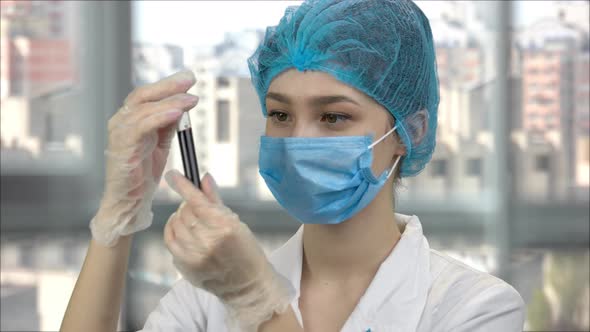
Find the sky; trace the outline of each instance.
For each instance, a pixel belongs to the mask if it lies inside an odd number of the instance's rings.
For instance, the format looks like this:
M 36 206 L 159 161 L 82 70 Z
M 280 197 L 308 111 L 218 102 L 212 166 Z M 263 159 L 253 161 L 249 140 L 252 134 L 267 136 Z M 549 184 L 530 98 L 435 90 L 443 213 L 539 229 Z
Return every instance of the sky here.
M 270 25 L 276 25 L 282 16 L 286 7 L 298 4 L 302 1 L 133 1 L 133 32 L 135 41 L 158 44 L 168 43 L 186 47 L 210 46 L 222 41 L 224 31 L 238 31 L 250 28 L 262 29 Z M 517 26 L 527 25 L 542 17 L 555 16 L 550 1 L 526 1 L 514 1 L 514 12 L 515 22 Z M 420 1 L 419 6 L 429 7 L 423 10 L 429 15 L 428 11 L 435 11 L 441 1 Z
M 134 1 L 133 6 L 133 32 L 135 41 L 155 43 L 169 43 L 184 46 L 212 45 L 223 40 L 223 31 L 239 31 L 250 28 L 262 28 L 272 25 L 276 25 L 282 16 L 286 7 L 298 4 L 302 1 Z

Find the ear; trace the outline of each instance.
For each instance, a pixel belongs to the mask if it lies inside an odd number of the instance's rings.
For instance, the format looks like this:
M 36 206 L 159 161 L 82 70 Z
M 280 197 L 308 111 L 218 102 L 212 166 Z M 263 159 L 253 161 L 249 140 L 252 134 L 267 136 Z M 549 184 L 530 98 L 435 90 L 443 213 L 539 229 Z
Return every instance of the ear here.
M 398 128 L 388 137 L 388 141 L 390 138 L 394 143 L 395 141 L 395 147 L 393 151 L 392 160 L 392 162 L 396 160 L 398 156 L 404 156 L 408 153 L 407 152 L 404 142 L 401 139 L 399 133 L 399 128 Z M 393 116 L 389 114 L 389 129 L 385 130 L 387 131 L 391 130 L 396 124 L 396 120 Z
M 418 111 L 411 115 L 407 121 L 407 131 L 411 138 L 413 146 L 419 145 L 425 138 L 428 132 L 428 122 L 429 114 L 426 108 Z

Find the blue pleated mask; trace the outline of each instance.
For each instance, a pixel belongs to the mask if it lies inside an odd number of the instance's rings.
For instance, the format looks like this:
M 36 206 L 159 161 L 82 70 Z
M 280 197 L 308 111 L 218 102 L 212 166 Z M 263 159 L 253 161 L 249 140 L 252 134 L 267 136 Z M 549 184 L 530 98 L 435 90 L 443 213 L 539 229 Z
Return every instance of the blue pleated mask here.
M 276 137 L 262 136 L 260 141 L 259 162 L 259 171 L 276 200 L 291 215 L 302 223 L 325 224 L 338 224 L 350 218 L 367 206 L 374 198 L 394 171 L 401 157 L 397 158 L 391 169 L 385 171 L 378 177 L 374 176 L 371 169 L 373 157 L 372 148 L 386 137 L 395 131 L 397 126 L 372 144 L 372 136 L 308 137 Z

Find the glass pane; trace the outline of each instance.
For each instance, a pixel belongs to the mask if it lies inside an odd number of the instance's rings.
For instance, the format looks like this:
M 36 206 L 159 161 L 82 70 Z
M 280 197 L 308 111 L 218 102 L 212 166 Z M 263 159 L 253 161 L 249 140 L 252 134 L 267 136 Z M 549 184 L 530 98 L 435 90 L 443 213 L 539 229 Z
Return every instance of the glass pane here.
M 514 3 L 515 20 L 513 30 L 512 69 L 513 99 L 512 148 L 515 192 L 519 200 L 531 202 L 571 202 L 575 201 L 588 202 L 590 179 L 590 102 L 590 65 L 588 33 L 588 1 L 558 1 L 549 3 L 541 1 L 520 1 Z
M 62 232 L 58 235 L 38 235 L 38 233 L 2 233 L 1 258 L 1 275 L 2 279 L 1 290 L 1 320 L 0 331 L 55 331 L 59 329 L 68 302 L 83 262 L 90 239 L 89 232 Z
M 566 33 L 568 47 L 563 59 L 551 25 L 545 26 L 543 22 L 560 19 L 558 7 L 569 13 L 561 18 L 579 15 L 565 26 L 575 24 L 588 35 L 587 21 L 588 3 L 544 2 L 533 7 L 519 2 L 512 5 L 514 23 L 509 86 L 497 87 L 499 18 L 489 14 L 501 1 L 416 1 L 430 19 L 435 42 L 441 99 L 439 110 L 437 145 L 432 161 L 418 177 L 403 180 L 397 200 L 401 212 L 417 214 L 423 222 L 431 246 L 480 270 L 495 274 L 502 270 L 507 271 L 511 283 L 521 292 L 530 310 L 542 312 L 528 317 L 527 326 L 575 326 L 588 329 L 587 301 L 571 299 L 569 288 L 555 286 L 554 293 L 544 293 L 553 282 L 547 266 L 562 266 L 577 279 L 585 276 L 582 269 L 588 261 L 587 249 L 575 247 L 565 253 L 544 243 L 535 247 L 509 247 L 521 239 L 520 234 L 512 235 L 509 231 L 524 224 L 508 205 L 498 209 L 492 174 L 499 171 L 504 178 L 510 177 L 514 188 L 499 188 L 511 193 L 513 189 L 517 198 L 547 201 L 554 198 L 587 201 L 590 145 L 588 139 L 588 43 L 571 44 L 571 34 Z M 299 2 L 231 2 L 233 11 L 227 12 L 228 2 L 174 2 L 166 5 L 156 2 L 135 2 L 134 7 L 134 82 L 138 85 L 154 81 L 183 68 L 190 68 L 199 81 L 189 92 L 200 96 L 200 103 L 190 112 L 201 174 L 211 172 L 219 183 L 224 201 L 246 222 L 259 227 L 259 238 L 269 250 L 289 237 L 295 227 L 270 230 L 276 223 L 298 225 L 279 209 L 258 172 L 258 139 L 264 128 L 257 95 L 251 86 L 246 61 L 264 34 L 266 25 L 276 25 L 286 6 Z M 141 280 L 130 293 L 129 317 L 132 328 L 140 328 L 149 312 L 177 277 L 171 267 L 159 233 L 145 233 L 135 249 L 139 258 L 131 263 L 135 279 Z M 509 146 L 495 147 L 494 111 L 505 111 L 511 125 Z M 174 209 L 181 199 L 162 180 L 156 202 Z M 522 38 L 538 39 L 537 34 L 549 34 L 548 52 L 534 46 L 529 50 L 520 45 Z M 499 107 L 504 101 L 493 99 L 496 88 L 508 90 L 512 108 L 504 110 Z M 509 150 L 512 163 L 508 170 L 492 158 L 500 150 Z M 177 142 L 166 167 L 183 170 Z M 153 23 L 166 16 L 181 20 L 190 13 L 198 16 L 184 20 L 182 25 Z M 492 237 L 505 226 L 509 244 L 502 247 Z M 577 316 L 559 316 L 561 306 L 569 306 Z M 585 235 L 584 219 L 575 219 L 575 225 Z M 547 319 L 546 310 L 552 310 L 550 321 L 537 322 L 538 315 Z M 561 211 L 554 212 L 559 219 L 572 217 Z M 171 214 L 160 215 L 160 225 Z M 507 249 L 507 259 L 498 253 Z M 494 219 L 495 215 L 508 216 L 501 220 Z M 589 288 L 583 283 L 575 291 Z M 548 62 L 539 68 L 537 61 Z
M 589 14 L 590 10 L 588 1 L 516 1 L 512 3 L 513 12 L 510 87 L 512 100 L 511 117 L 511 171 L 513 203 L 511 235 L 516 246 L 512 249 L 513 265 L 511 269 L 512 281 L 527 303 L 527 330 L 544 331 L 587 331 L 590 327 L 590 290 L 588 268 L 590 259 L 588 251 L 589 151 L 590 122 L 589 93 Z
M 217 100 L 217 115 L 216 119 L 217 125 L 217 142 L 220 143 L 228 142 L 230 137 L 229 131 L 230 121 L 230 115 L 229 102 L 226 100 Z
M 255 202 L 262 200 L 274 202 L 257 170 L 258 138 L 263 133 L 264 123 L 257 96 L 251 84 L 246 59 L 252 54 L 264 35 L 265 28 L 278 22 L 286 7 L 300 3 L 300 1 L 263 2 L 235 1 L 216 2 L 212 1 L 195 2 L 175 1 L 170 2 L 148 1 L 133 2 L 134 17 L 133 24 L 133 62 L 134 84 L 138 86 L 155 81 L 186 67 L 195 73 L 198 83 L 188 92 L 199 96 L 200 102 L 190 113 L 200 173 L 211 172 L 217 181 L 227 202 L 232 202 L 233 198 L 250 198 Z M 172 168 L 183 170 L 181 154 L 175 137 L 165 171 Z M 161 180 L 155 202 L 178 202 L 179 198 L 167 185 Z M 163 17 L 174 17 L 178 20 L 183 20 L 183 24 L 175 24 L 153 25 Z M 233 10 L 227 11 L 229 5 Z
M 452 206 L 462 210 L 466 204 L 485 212 L 485 205 L 480 202 L 490 201 L 490 174 L 495 166 L 491 157 L 494 151 L 490 120 L 494 105 L 492 100 L 497 67 L 497 62 L 494 56 L 494 42 L 499 33 L 489 21 L 494 19 L 482 14 L 491 7 L 490 3 L 454 1 L 415 1 L 429 19 L 434 39 L 440 94 L 436 147 L 432 160 L 417 177 L 402 180 L 404 187 L 399 196 L 399 205 L 418 208 L 427 201 L 431 204 Z M 479 160 L 479 169 L 475 171 L 472 160 Z
M 275 25 L 287 6 L 299 3 L 295 1 L 275 3 L 233 2 L 237 13 L 242 10 L 253 15 L 232 14 L 225 11 L 227 3 L 202 2 L 194 3 L 173 2 L 164 6 L 159 2 L 138 2 L 134 4 L 135 14 L 133 37 L 134 41 L 134 83 L 139 85 L 154 81 L 183 68 L 189 68 L 195 73 L 199 82 L 189 92 L 200 96 L 200 102 L 190 113 L 201 175 L 210 171 L 218 182 L 228 203 L 236 198 L 238 204 L 247 199 L 253 202 L 275 202 L 257 171 L 258 139 L 264 128 L 257 95 L 251 86 L 246 61 L 263 37 L 266 25 Z M 489 184 L 493 138 L 490 127 L 493 81 L 496 71 L 496 62 L 492 56 L 497 33 L 483 18 L 486 7 L 468 2 L 418 2 L 430 19 L 435 42 L 441 95 L 437 143 L 433 159 L 419 177 L 404 179 L 399 195 L 400 205 L 413 206 L 417 203 L 415 196 L 447 207 L 450 203 L 460 209 L 466 205 L 485 211 L 485 205 L 471 204 L 489 199 Z M 186 21 L 191 27 L 171 25 L 162 30 L 151 23 L 169 11 L 174 16 L 190 12 L 198 16 Z M 162 180 L 157 195 L 156 202 L 178 201 L 179 197 Z M 178 146 L 175 140 L 166 168 L 183 169 Z M 471 172 L 469 166 L 470 159 L 480 159 L 479 172 Z
M 101 56 L 109 52 L 103 48 L 103 26 L 97 27 L 99 2 L 81 1 L 1 1 L 0 28 L 0 89 L 1 145 L 0 149 L 1 185 L 1 273 L 1 310 L 0 331 L 58 331 L 89 241 L 88 223 L 97 206 L 103 187 L 98 181 L 105 165 L 95 163 L 102 153 L 102 140 L 97 128 L 104 128 L 107 116 L 104 106 L 109 100 L 104 97 L 103 76 L 91 73 L 99 68 L 101 75 L 110 72 L 101 65 Z
M 80 58 L 85 50 L 81 46 L 79 1 L 2 1 L 0 52 L 2 61 L 0 74 L 1 132 L 0 146 L 2 174 L 25 173 L 43 174 L 54 171 L 64 171 L 79 168 L 84 158 L 88 137 L 83 127 L 86 120 L 82 111 L 81 100 L 84 91 L 80 81 Z
M 590 253 L 587 248 L 579 248 L 565 249 L 524 249 L 515 251 L 513 267 L 513 284 L 519 291 L 527 303 L 527 320 L 524 331 L 587 331 L 590 327 L 590 304 L 589 271 Z

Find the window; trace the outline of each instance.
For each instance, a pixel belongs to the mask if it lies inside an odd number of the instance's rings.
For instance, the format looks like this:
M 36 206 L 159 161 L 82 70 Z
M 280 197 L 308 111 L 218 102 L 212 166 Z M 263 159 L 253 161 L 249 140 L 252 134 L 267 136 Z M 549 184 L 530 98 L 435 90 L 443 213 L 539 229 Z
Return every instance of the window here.
M 230 117 L 229 102 L 226 100 L 217 100 L 217 110 L 216 114 L 217 116 L 216 120 L 217 126 L 217 142 L 221 143 L 228 142 L 230 137 Z
M 2 37 L 2 58 L 7 60 L 2 62 L 2 116 L 1 129 L 3 141 L 17 141 L 16 148 L 2 151 L 2 174 L 41 174 L 64 173 L 78 170 L 82 167 L 91 167 L 92 162 L 86 152 L 94 134 L 91 128 L 94 121 L 82 110 L 89 109 L 82 101 L 89 97 L 91 93 L 79 78 L 85 73 L 80 66 L 85 63 L 82 55 L 86 41 L 81 38 L 80 27 L 74 25 L 74 18 L 80 15 L 81 7 L 79 3 L 37 2 L 20 5 L 16 0 L 2 5 L 3 9 L 18 11 L 18 8 L 28 8 L 22 15 L 2 15 L 3 31 L 6 30 L 6 40 Z M 43 24 L 49 24 L 48 29 L 39 29 Z M 27 160 L 19 157 L 26 154 L 30 156 Z M 54 149 L 58 145 L 62 145 L 62 149 Z M 30 6 L 35 10 L 29 12 Z
M 299 1 L 173 1 L 2 1 L 0 142 L 1 194 L 2 330 L 56 331 L 89 243 L 88 224 L 102 196 L 103 155 L 107 121 L 135 84 L 148 84 L 184 68 L 194 70 L 200 85 L 189 91 L 201 98 L 197 109 L 190 111 L 200 165 L 213 168 L 225 163 L 238 180 L 237 184 L 222 188 L 222 200 L 249 225 L 267 251 L 277 247 L 296 231 L 298 223 L 282 210 L 270 195 L 261 194 L 264 185 L 257 176 L 257 141 L 264 128 L 259 101 L 251 85 L 246 60 L 263 36 L 267 26 L 276 25 L 288 6 L 297 5 Z M 430 20 L 436 50 L 441 92 L 437 143 L 433 159 L 417 177 L 402 179 L 403 190 L 396 191 L 396 212 L 420 216 L 430 246 L 507 280 L 521 293 L 527 305 L 527 331 L 589 330 L 587 292 L 589 286 L 588 212 L 590 176 L 588 129 L 588 66 L 577 69 L 575 59 L 588 56 L 587 36 L 577 32 L 588 31 L 588 1 L 415 1 Z M 161 237 L 164 224 L 181 202 L 161 181 L 153 207 L 153 226 L 135 236 L 120 330 L 137 330 L 178 277 Z M 171 153 L 166 167 L 183 170 L 179 154 Z M 556 113 L 552 127 L 545 124 L 546 113 Z M 543 107 L 532 96 L 547 92 Z M 498 59 L 511 52 L 510 64 Z M 580 105 L 575 114 L 572 118 L 570 105 Z
M 553 104 L 556 101 L 553 99 L 549 98 L 542 95 L 537 95 L 533 97 L 529 100 L 530 105 L 531 104 L 534 104 L 544 106 Z
M 10 331 L 57 331 L 77 276 L 83 261 L 89 242 L 88 226 L 99 205 L 104 185 L 104 146 L 107 120 L 120 105 L 130 88 L 130 55 L 122 45 L 130 45 L 128 24 L 129 4 L 112 2 L 51 1 L 0 1 L 2 5 L 0 51 L 2 64 L 0 89 L 1 145 L 0 150 L 1 180 L 1 281 L 2 294 L 0 305 L 2 309 L 0 329 Z M 7 56 L 15 49 L 23 51 L 14 57 Z M 5 16 L 5 9 L 16 14 Z M 14 65 L 18 70 L 4 70 Z
M 550 160 L 548 155 L 537 155 L 535 159 L 535 170 L 538 171 L 543 172 L 547 172 L 550 168 Z
M 226 77 L 221 76 L 217 78 L 217 86 L 218 88 L 222 88 L 229 87 L 230 86 L 230 82 L 228 78 Z
M 482 168 L 482 163 L 480 158 L 472 158 L 467 160 L 467 175 L 472 176 L 481 176 L 482 172 L 481 170 Z
M 443 177 L 447 175 L 447 160 L 432 160 L 431 163 L 432 163 L 431 167 L 432 171 L 432 176 L 435 177 Z

